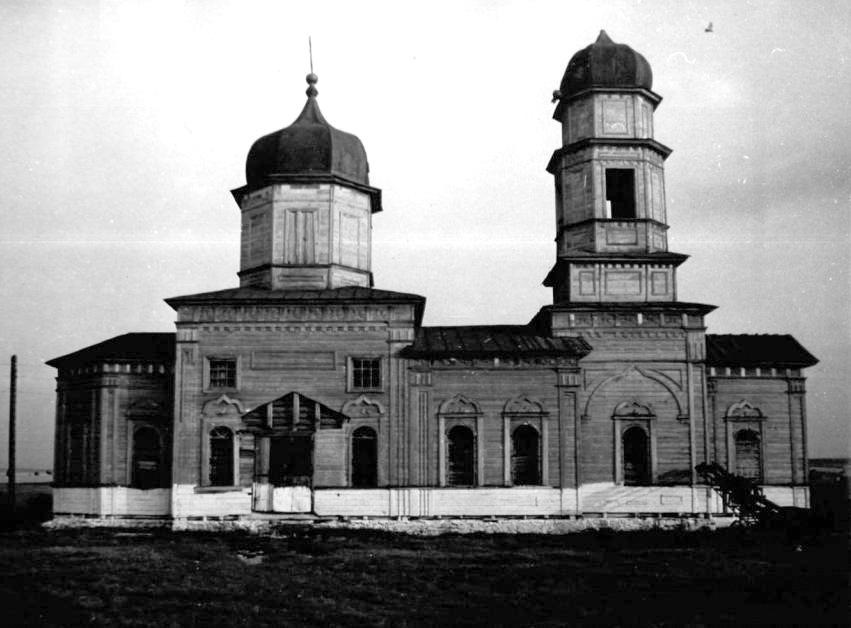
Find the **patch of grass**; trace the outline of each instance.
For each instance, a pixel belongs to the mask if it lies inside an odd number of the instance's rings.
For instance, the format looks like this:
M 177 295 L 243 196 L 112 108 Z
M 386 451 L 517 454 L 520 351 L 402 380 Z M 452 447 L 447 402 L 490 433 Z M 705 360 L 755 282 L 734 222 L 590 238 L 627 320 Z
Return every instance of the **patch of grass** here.
M 847 552 L 842 536 L 825 537 L 797 552 L 778 537 L 737 530 L 710 533 L 628 532 L 614 534 L 590 532 L 564 536 L 484 535 L 417 537 L 366 531 L 295 530 L 287 536 L 272 537 L 231 534 L 155 532 L 141 535 L 94 529 L 46 532 L 29 530 L 0 534 L 0 600 L 3 626 L 146 625 L 214 626 L 349 625 L 726 625 L 845 625 L 847 606 Z

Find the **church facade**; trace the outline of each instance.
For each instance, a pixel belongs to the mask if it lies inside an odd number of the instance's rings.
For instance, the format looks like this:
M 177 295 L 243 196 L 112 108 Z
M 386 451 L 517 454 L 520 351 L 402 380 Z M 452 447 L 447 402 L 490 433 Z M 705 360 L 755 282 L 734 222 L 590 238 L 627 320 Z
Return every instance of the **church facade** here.
M 702 514 L 723 512 L 722 499 L 695 475 L 696 464 L 715 461 L 762 484 L 768 497 L 784 505 L 808 506 L 804 368 L 817 362 L 793 337 L 784 335 L 707 335 L 705 319 L 714 306 L 678 301 L 676 272 L 688 256 L 668 251 L 664 163 L 671 150 L 654 138 L 653 115 L 662 98 L 652 91 L 651 67 L 639 53 L 601 33 L 596 42 L 573 55 L 563 77 L 553 118 L 561 124 L 561 141 L 547 168 L 555 179 L 556 260 L 545 281 L 554 298 L 527 324 L 424 327 L 425 297 L 375 288 L 371 270 L 371 223 L 381 209 L 381 191 L 369 185 L 367 157 L 360 139 L 331 127 L 319 111 L 315 75 L 308 75 L 307 103 L 293 125 L 256 140 L 246 157 L 246 184 L 232 192 L 242 216 L 239 287 L 165 299 L 176 312 L 176 333 L 129 333 L 48 362 L 57 369 L 54 509 L 55 515 L 237 519 L 279 512 L 345 517 L 566 516 L 589 514 Z

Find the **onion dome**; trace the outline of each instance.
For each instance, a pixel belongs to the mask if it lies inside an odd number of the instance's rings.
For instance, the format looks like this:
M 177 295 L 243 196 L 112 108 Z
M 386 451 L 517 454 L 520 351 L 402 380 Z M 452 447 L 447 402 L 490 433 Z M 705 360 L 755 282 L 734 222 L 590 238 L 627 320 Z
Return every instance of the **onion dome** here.
M 298 180 L 339 180 L 359 186 L 368 186 L 368 164 L 365 149 L 357 137 L 334 128 L 326 121 L 319 108 L 316 98 L 318 92 L 315 85 L 319 78 L 312 72 L 305 77 L 309 85 L 306 91 L 308 99 L 298 118 L 288 127 L 262 137 L 255 142 L 249 151 L 246 163 L 246 192 L 254 191 L 277 181 Z
M 560 98 L 567 99 L 580 92 L 590 88 L 641 88 L 650 90 L 652 86 L 652 73 L 650 65 L 644 57 L 627 45 L 614 43 L 602 29 L 597 40 L 592 44 L 574 54 L 568 64 L 560 86 Z

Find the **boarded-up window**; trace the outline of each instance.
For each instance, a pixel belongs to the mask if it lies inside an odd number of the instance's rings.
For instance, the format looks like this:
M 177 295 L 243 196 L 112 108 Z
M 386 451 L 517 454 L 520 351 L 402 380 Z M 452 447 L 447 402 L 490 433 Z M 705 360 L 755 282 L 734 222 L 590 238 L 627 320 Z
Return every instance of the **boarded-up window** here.
M 623 471 L 624 485 L 641 485 L 649 483 L 650 459 L 647 433 L 640 427 L 634 426 L 625 430 L 622 437 Z
M 475 438 L 473 432 L 465 426 L 455 426 L 448 432 L 448 463 L 447 484 L 451 486 L 471 486 L 475 484 Z
M 735 436 L 735 464 L 736 474 L 749 479 L 757 481 L 761 481 L 761 455 L 759 434 L 752 430 L 747 429 L 738 431 Z
M 162 483 L 162 450 L 160 437 L 156 429 L 149 427 L 140 427 L 133 432 L 132 484 L 135 488 L 146 489 L 160 487 Z
M 210 432 L 209 482 L 213 486 L 232 486 L 234 482 L 234 455 L 233 432 L 225 427 L 217 427 Z
M 375 431 L 368 427 L 361 427 L 354 431 L 352 438 L 352 486 L 357 487 L 377 487 L 377 436 Z
M 539 440 L 538 432 L 534 427 L 527 425 L 520 425 L 512 435 L 512 444 L 511 465 L 512 485 L 537 485 L 541 483 L 540 469 Z
M 285 231 L 286 235 L 285 258 L 285 264 L 313 264 L 315 257 L 315 211 L 287 211 L 285 215 Z

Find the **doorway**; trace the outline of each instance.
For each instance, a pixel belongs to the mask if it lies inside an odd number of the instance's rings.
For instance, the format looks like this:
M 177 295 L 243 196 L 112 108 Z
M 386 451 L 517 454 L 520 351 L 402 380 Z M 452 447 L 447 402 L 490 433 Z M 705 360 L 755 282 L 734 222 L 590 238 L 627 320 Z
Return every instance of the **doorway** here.
M 311 486 L 312 480 L 312 473 L 313 441 L 312 434 L 298 434 L 272 438 L 270 443 L 269 482 L 274 486 Z
M 645 485 L 650 483 L 650 465 L 649 444 L 647 434 L 643 428 L 634 426 L 624 430 L 622 438 L 623 473 L 624 485 Z
M 360 427 L 353 432 L 352 439 L 352 471 L 351 482 L 353 487 L 366 488 L 377 486 L 377 434 L 371 427 Z

